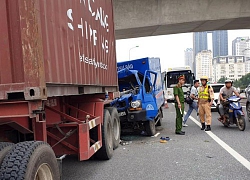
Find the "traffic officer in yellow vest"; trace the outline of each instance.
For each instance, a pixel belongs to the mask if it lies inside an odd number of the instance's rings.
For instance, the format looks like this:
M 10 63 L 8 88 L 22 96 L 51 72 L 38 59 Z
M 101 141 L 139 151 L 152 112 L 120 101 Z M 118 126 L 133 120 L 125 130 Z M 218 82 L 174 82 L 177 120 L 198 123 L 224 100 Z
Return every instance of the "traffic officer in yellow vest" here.
M 212 87 L 207 84 L 208 80 L 208 78 L 207 76 L 203 76 L 200 78 L 202 86 L 200 88 L 199 86 L 198 95 L 198 102 L 199 114 L 202 127 L 201 130 L 210 131 L 211 129 L 211 119 L 212 121 L 211 112 L 211 108 L 214 98 L 214 93 Z M 205 128 L 205 120 L 206 118 L 206 122 L 207 126 Z

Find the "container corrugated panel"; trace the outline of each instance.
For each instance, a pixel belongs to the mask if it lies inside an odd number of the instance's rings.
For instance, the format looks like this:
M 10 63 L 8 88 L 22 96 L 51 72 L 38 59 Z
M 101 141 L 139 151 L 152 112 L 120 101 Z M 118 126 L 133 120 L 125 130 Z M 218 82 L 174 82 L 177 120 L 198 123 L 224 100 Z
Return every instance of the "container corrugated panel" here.
M 5 0 L 1 0 L 0 5 L 0 99 L 11 99 L 22 98 L 23 95 L 26 100 L 33 99 L 43 99 L 49 96 L 74 95 L 79 94 L 102 93 L 106 91 L 117 91 L 117 80 L 115 46 L 114 25 L 112 0 L 34 0 L 17 0 L 13 1 Z

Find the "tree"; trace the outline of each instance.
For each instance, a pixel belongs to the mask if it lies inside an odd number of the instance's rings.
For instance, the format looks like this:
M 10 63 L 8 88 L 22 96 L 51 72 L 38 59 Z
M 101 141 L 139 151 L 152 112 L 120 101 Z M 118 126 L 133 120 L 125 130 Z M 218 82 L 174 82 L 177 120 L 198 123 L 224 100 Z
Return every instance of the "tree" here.
M 223 76 L 223 77 L 218 80 L 218 83 L 225 83 L 225 81 L 227 78 Z
M 236 87 L 239 87 L 241 89 L 245 89 L 250 83 L 250 73 L 246 74 L 246 75 L 241 77 L 241 78 L 237 80 L 237 78 L 234 82 L 234 86 Z M 227 77 L 223 77 L 219 79 L 218 82 L 219 83 L 224 83 L 225 81 L 226 79 L 227 81 Z
M 241 89 L 245 89 L 250 83 L 250 73 L 246 74 L 246 75 L 241 77 L 240 79 L 236 80 L 235 79 L 234 86 L 236 87 L 240 87 Z
M 247 74 L 241 78 L 239 80 L 239 87 L 242 88 L 246 88 L 246 85 L 247 87 L 250 83 L 250 73 Z

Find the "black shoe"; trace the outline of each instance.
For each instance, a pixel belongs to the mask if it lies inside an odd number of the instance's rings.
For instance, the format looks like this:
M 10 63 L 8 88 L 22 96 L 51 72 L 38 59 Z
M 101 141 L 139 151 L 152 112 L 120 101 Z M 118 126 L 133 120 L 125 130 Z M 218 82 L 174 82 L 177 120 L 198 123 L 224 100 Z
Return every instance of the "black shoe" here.
M 174 134 L 181 135 L 185 135 L 185 132 L 180 131 L 182 132 L 177 132 Z
M 205 123 L 202 123 L 202 127 L 201 130 L 204 130 L 205 128 Z
M 210 125 L 207 125 L 206 129 L 204 130 L 207 131 L 211 131 L 211 129 Z
M 185 131 L 181 131 L 181 132 L 185 134 Z

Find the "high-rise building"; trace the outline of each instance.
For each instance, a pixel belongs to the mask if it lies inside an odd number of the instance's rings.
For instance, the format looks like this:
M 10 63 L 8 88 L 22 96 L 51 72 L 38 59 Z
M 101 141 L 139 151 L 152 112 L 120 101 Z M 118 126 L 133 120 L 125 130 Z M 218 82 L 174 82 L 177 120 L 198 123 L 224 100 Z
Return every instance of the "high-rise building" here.
M 245 58 L 245 73 L 250 73 L 250 41 L 249 37 L 238 37 L 232 41 L 232 53 L 233 55 L 244 56 Z
M 232 41 L 232 54 L 238 56 L 245 56 L 250 57 L 249 53 L 250 55 L 250 53 L 248 49 L 250 48 L 250 41 L 249 37 L 238 37 Z
M 213 80 L 212 79 L 212 51 L 210 50 L 204 50 L 200 52 L 196 55 L 196 79 L 200 79 L 202 75 L 203 76 L 207 76 L 209 77 L 209 81 Z
M 204 50 L 207 50 L 208 49 L 207 36 L 207 32 L 195 32 L 193 35 L 193 46 L 194 56 L 195 56 L 200 52 Z
M 207 50 L 208 48 L 207 36 L 207 32 L 196 32 L 194 33 L 193 34 L 193 57 L 197 57 L 195 56 L 200 52 L 204 50 Z M 194 59 L 193 67 L 195 67 L 196 67 L 196 62 Z M 196 75 L 196 69 L 194 68 L 194 72 Z
M 245 75 L 245 57 L 243 56 L 220 56 L 222 57 L 217 57 L 213 58 L 212 65 L 212 81 L 215 82 L 224 77 L 225 77 L 232 80 L 240 79 L 241 77 Z
M 250 59 L 245 59 L 245 72 L 246 74 L 250 73 Z
M 212 31 L 212 36 L 213 52 L 213 57 L 223 56 L 227 56 L 228 54 L 228 31 L 226 30 L 223 30 L 219 31 Z
M 194 62 L 193 57 L 193 49 L 192 48 L 188 48 L 184 51 L 185 57 L 185 65 L 190 66 L 192 71 L 194 70 L 193 65 L 193 60 Z

